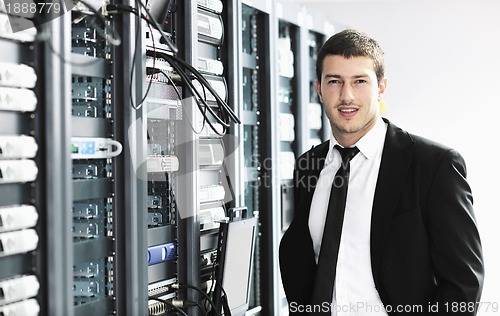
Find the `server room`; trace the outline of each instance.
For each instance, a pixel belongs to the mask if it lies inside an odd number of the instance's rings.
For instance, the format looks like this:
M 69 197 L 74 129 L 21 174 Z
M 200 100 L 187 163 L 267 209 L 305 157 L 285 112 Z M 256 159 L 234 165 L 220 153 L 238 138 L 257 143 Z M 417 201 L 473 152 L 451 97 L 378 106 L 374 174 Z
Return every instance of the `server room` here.
M 500 168 L 497 163 L 500 77 L 500 0 L 0 0 L 0 316 L 166 316 L 409 315 L 500 315 L 500 211 L 496 200 Z

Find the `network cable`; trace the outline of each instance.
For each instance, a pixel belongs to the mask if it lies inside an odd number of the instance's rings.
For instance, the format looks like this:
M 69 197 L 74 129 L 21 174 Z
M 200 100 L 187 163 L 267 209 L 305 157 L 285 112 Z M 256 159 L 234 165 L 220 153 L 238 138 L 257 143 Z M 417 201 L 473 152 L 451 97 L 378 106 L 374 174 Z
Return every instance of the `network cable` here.
M 159 72 L 164 75 L 171 84 L 178 98 L 181 102 L 182 105 L 182 97 L 181 93 L 177 87 L 177 86 L 171 77 L 167 73 L 160 69 L 158 69 Z M 204 114 L 204 119 L 202 128 L 200 131 L 196 131 L 196 130 L 193 123 L 189 117 L 190 116 L 186 115 L 186 118 L 191 128 L 195 134 L 200 134 L 203 130 L 206 121 L 206 117 Z M 203 88 L 205 99 L 206 97 L 206 93 L 204 89 Z M 154 68 L 154 63 L 153 66 Z
M 172 288 L 183 288 L 192 289 L 198 292 L 204 296 L 205 300 L 208 301 L 212 308 L 216 316 L 220 316 L 220 314 L 216 309 L 215 305 L 212 300 L 208 295 L 208 294 L 203 291 L 197 287 L 192 285 L 186 284 L 172 284 Z
M 199 71 L 189 64 L 178 57 L 161 52 L 156 52 L 157 56 L 167 61 L 178 74 L 186 85 L 191 94 L 195 96 L 198 107 L 206 119 L 206 122 L 216 134 L 223 136 L 229 127 L 231 122 L 239 124 L 241 121 L 227 104 L 219 95 L 203 75 Z M 194 86 L 192 82 L 193 79 L 198 80 L 202 87 L 206 88 L 215 98 L 220 114 L 215 113 L 211 106 L 206 102 L 206 98 L 202 97 L 199 91 Z M 212 116 L 223 128 L 223 133 L 219 132 L 205 115 L 207 110 Z
M 196 97 L 196 102 L 200 111 L 204 117 L 204 125 L 206 122 L 216 134 L 223 136 L 230 126 L 231 121 L 239 124 L 241 122 L 234 112 L 220 96 L 201 73 L 191 65 L 176 56 L 157 51 L 153 40 L 153 51 L 147 51 L 147 54 L 155 59 L 159 57 L 167 61 L 178 74 L 187 87 L 189 92 Z M 167 43 L 173 52 L 177 52 L 177 48 L 173 46 L 169 37 L 163 31 L 153 16 L 147 16 L 128 6 L 122 5 L 108 5 L 107 9 L 112 12 L 112 10 L 130 12 L 146 21 L 150 26 L 153 25 L 160 33 L 162 37 Z M 207 102 L 205 88 L 213 95 L 216 100 L 220 114 L 215 113 L 211 106 Z M 206 115 L 207 111 L 223 128 L 223 132 L 218 131 L 213 125 L 210 120 Z M 193 86 L 192 79 L 197 79 L 203 89 L 204 96 L 201 96 L 199 91 Z M 132 105 L 134 109 L 139 109 L 147 97 L 149 91 L 149 87 L 142 99 L 136 107 L 131 97 Z M 161 72 L 157 69 L 154 69 L 154 64 L 152 72 Z M 141 2 L 140 5 L 143 9 L 147 10 Z M 139 26 L 138 26 L 136 32 L 137 39 Z M 133 66 L 132 68 L 131 79 L 133 78 Z M 134 59 L 132 66 L 135 64 L 135 52 Z
M 168 300 L 161 299 L 157 297 L 152 296 L 148 296 L 148 299 L 153 300 L 155 300 L 167 305 L 173 308 L 179 313 L 185 316 L 188 316 L 188 314 L 175 304 L 172 301 Z
M 177 53 L 178 51 L 177 47 L 175 45 L 171 40 L 165 33 L 160 25 L 153 15 L 148 15 L 145 20 L 149 23 L 152 23 L 154 27 L 158 30 L 160 34 L 167 44 L 173 53 Z M 140 0 L 136 0 L 136 4 L 147 12 L 149 12 L 148 11 L 145 5 Z

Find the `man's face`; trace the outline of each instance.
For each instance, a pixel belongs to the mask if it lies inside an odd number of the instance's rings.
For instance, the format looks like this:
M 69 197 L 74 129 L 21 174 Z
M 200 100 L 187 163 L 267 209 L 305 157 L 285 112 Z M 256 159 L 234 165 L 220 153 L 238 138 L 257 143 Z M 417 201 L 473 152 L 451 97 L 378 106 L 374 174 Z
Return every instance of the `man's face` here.
M 329 55 L 324 58 L 321 82 L 316 82 L 316 88 L 325 110 L 326 114 L 330 121 L 333 133 L 336 138 L 340 143 L 342 139 L 352 140 L 350 143 L 356 142 L 372 128 L 380 114 L 379 103 L 386 87 L 386 80 L 385 78 L 378 84 L 374 67 L 374 63 L 372 59 L 368 57 L 359 57 L 347 58 L 335 55 Z

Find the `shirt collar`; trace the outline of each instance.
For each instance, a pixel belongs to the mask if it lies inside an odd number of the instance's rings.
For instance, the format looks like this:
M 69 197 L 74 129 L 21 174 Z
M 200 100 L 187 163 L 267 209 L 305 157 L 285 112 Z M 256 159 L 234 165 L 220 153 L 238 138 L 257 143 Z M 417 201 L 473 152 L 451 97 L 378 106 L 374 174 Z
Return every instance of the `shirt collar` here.
M 379 150 L 382 150 L 385 139 L 386 132 L 387 126 L 381 117 L 379 117 L 376 122 L 372 129 L 353 145 L 357 147 L 364 156 L 368 159 L 373 159 L 376 155 Z M 331 132 L 330 135 L 329 151 L 326 157 L 325 166 L 329 164 L 333 161 L 336 150 L 335 151 L 334 146 L 338 144 L 340 146 L 338 142 Z

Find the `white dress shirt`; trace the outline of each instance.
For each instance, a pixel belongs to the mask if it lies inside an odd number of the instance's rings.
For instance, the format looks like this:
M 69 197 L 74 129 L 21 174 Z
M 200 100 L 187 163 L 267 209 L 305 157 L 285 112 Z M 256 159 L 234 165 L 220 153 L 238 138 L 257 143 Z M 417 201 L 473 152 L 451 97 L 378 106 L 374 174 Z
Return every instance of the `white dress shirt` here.
M 375 286 L 372 273 L 370 247 L 371 216 L 375 189 L 378 176 L 387 127 L 380 117 L 373 128 L 355 144 L 360 151 L 350 162 L 350 173 L 345 212 L 337 264 L 332 309 L 332 315 L 338 316 L 373 315 L 387 315 Z M 338 143 L 332 134 L 330 141 L 330 147 L 312 199 L 308 223 L 315 252 L 316 262 L 318 262 L 328 205 L 332 181 L 341 164 L 341 154 L 333 147 Z

